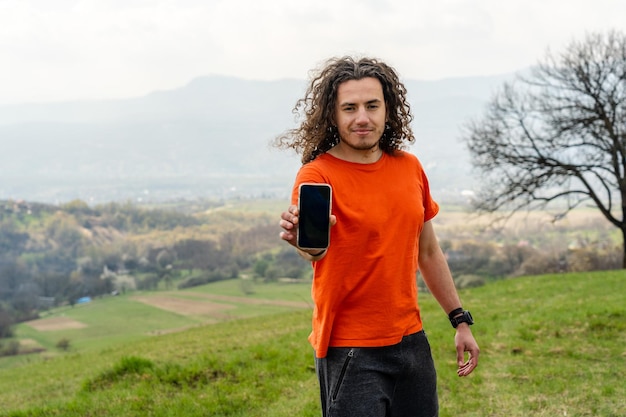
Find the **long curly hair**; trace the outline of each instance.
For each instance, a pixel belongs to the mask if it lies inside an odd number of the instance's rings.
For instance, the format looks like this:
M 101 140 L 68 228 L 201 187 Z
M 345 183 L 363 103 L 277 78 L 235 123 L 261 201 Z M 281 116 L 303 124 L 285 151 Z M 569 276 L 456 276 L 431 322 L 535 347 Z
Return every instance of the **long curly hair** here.
M 293 149 L 297 153 L 302 155 L 301 160 L 303 164 L 313 161 L 318 156 L 328 151 L 339 143 L 339 135 L 334 120 L 334 115 L 339 85 L 346 81 L 373 77 L 381 82 L 387 113 L 387 124 L 378 145 L 382 151 L 391 154 L 404 147 L 404 142 L 414 143 L 414 137 L 410 124 L 413 119 L 408 101 L 406 88 L 393 68 L 375 58 L 356 58 L 346 56 L 339 58 L 330 58 L 321 69 L 314 73 L 304 97 L 297 101 L 293 111 L 302 121 L 298 127 L 287 131 L 275 139 L 274 146 L 285 149 Z

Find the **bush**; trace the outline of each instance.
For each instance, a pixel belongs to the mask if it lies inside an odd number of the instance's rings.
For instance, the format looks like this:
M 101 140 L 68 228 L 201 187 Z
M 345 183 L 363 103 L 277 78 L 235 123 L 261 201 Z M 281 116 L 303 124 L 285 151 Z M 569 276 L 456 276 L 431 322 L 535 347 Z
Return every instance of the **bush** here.
M 66 351 L 68 351 L 70 347 L 70 340 L 66 338 L 62 338 L 56 343 L 56 347 L 61 350 Z
M 246 295 L 251 295 L 255 293 L 254 283 L 252 280 L 248 279 L 240 279 L 240 288 L 243 294 Z
M 621 252 L 616 248 L 599 249 L 592 247 L 587 247 L 579 249 L 570 250 L 567 257 L 568 271 L 573 272 L 595 271 L 604 270 L 619 269 L 621 266 Z
M 455 283 L 456 287 L 460 289 L 467 288 L 472 288 L 479 287 L 485 285 L 485 280 L 483 277 L 476 275 L 461 275 L 455 279 Z
M 535 254 L 525 259 L 516 271 L 511 275 L 515 276 L 536 275 L 542 274 L 563 272 L 564 266 L 560 256 L 558 254 L 549 252 L 536 252 Z
M 7 338 L 13 336 L 13 332 L 12 328 L 13 324 L 13 320 L 11 316 L 8 311 L 4 311 L 0 305 L 0 338 Z
M 19 354 L 20 345 L 19 341 L 15 340 L 12 340 L 8 342 L 6 346 L 2 345 L 0 345 L 0 357 L 3 356 L 14 356 Z

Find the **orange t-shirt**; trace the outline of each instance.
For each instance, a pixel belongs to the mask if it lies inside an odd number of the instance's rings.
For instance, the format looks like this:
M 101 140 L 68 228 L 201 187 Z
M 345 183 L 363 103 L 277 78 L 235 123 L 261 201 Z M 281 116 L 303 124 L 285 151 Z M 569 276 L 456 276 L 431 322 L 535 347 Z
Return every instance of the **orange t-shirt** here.
M 419 237 L 425 221 L 432 219 L 438 213 L 438 205 L 431 197 L 427 179 L 420 162 L 413 154 L 399 151 L 392 156 L 385 153 L 376 163 L 361 164 L 344 161 L 329 154 L 322 154 L 313 161 L 302 166 L 297 175 L 292 194 L 292 203 L 297 204 L 299 184 L 306 182 L 327 183 L 332 186 L 332 212 L 337 218 L 337 224 L 331 228 L 330 244 L 325 258 L 312 263 L 314 272 L 312 295 L 315 306 L 309 340 L 319 358 L 326 357 L 328 347 L 366 347 L 385 346 L 399 343 L 403 336 L 422 330 L 422 324 L 417 299 L 416 275 Z

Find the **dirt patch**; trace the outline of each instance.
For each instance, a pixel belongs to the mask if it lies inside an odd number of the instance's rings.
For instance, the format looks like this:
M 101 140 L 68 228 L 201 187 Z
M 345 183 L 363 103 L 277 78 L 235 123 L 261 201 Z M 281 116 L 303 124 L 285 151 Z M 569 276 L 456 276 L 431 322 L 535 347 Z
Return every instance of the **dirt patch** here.
M 39 353 L 47 350 L 36 341 L 32 339 L 23 339 L 18 342 L 20 343 L 19 350 L 19 354 L 26 354 Z
M 20 342 L 20 346 L 27 348 L 40 347 L 39 343 L 33 339 L 22 339 L 18 342 Z
M 213 317 L 220 316 L 223 311 L 229 310 L 234 308 L 237 306 L 232 305 L 208 302 L 204 301 L 187 300 L 175 297 L 157 296 L 141 297 L 143 296 L 136 296 L 131 299 L 162 309 L 184 315 L 193 316 L 191 315 L 199 316 L 207 315 Z
M 66 317 L 55 317 L 51 318 L 46 318 L 32 321 L 25 323 L 36 330 L 41 331 L 54 331 L 72 329 L 79 329 L 87 327 L 87 325 L 76 320 Z

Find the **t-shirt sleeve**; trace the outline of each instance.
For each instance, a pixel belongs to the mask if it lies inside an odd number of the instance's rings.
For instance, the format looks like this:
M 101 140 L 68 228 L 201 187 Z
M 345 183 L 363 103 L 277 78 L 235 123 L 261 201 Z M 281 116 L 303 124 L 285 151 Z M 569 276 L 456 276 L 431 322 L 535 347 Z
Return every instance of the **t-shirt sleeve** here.
M 420 173 L 422 185 L 423 193 L 424 215 L 424 222 L 428 221 L 434 218 L 438 214 L 439 210 L 439 206 L 436 201 L 432 197 L 428 179 L 426 174 L 420 162 L 418 160 L 418 168 Z

